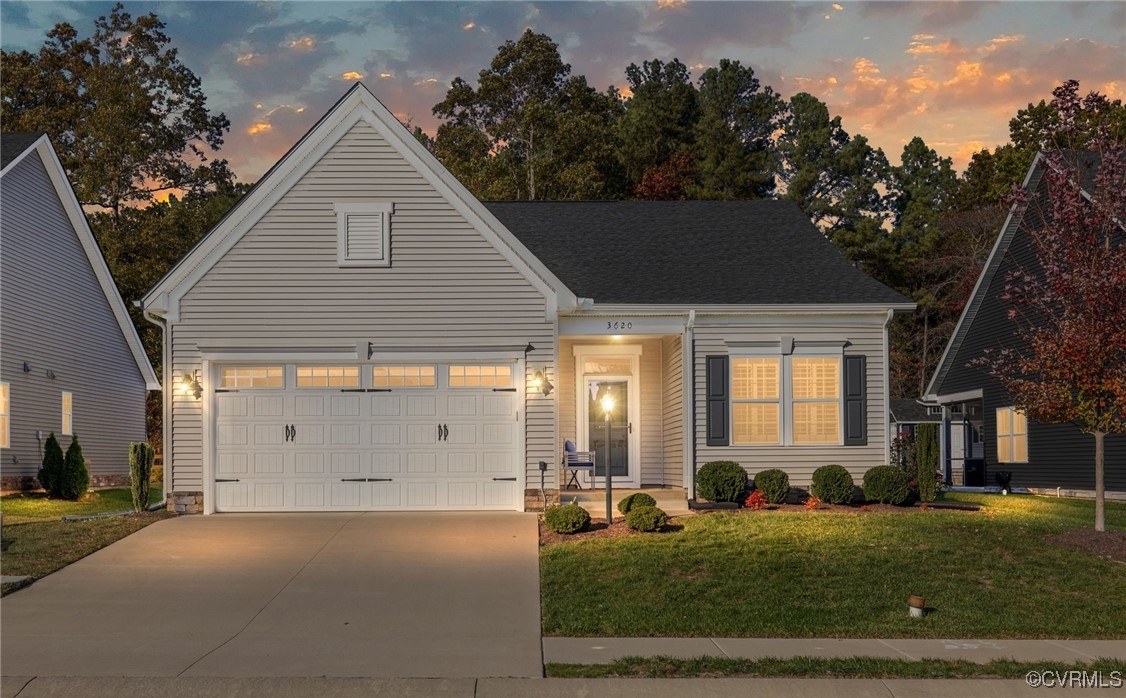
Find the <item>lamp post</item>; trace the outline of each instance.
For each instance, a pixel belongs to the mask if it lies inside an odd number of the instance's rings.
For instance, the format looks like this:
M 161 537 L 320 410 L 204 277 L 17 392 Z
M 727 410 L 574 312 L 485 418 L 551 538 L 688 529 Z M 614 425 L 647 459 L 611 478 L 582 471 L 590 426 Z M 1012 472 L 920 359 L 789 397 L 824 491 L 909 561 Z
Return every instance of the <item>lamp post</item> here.
M 608 389 L 601 400 L 601 405 L 604 412 L 606 427 L 606 440 L 607 446 L 606 453 L 605 476 L 606 502 L 606 514 L 607 528 L 612 524 L 613 502 L 611 465 L 612 467 L 612 415 L 615 404 L 614 399 Z

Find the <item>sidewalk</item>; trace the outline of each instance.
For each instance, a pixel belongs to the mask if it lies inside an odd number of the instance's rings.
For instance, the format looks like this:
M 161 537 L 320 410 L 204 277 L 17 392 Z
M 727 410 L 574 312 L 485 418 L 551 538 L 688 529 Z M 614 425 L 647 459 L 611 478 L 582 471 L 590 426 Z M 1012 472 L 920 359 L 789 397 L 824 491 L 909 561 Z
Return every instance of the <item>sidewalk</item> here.
M 1020 698 L 1060 694 L 1061 688 L 1036 689 L 1021 680 L 765 679 L 393 679 L 328 678 L 81 677 L 42 677 L 31 679 L 4 676 L 0 693 L 5 698 L 56 698 L 60 696 L 82 696 L 86 698 L 120 698 L 158 696 L 169 698 L 326 698 L 388 698 L 392 696 L 416 698 L 650 698 L 744 698 L 751 695 L 763 698 L 798 698 L 815 695 L 824 698 L 943 698 L 955 691 L 960 698 Z M 1078 688 L 1062 689 L 1065 694 L 1104 695 L 1110 692 Z
M 916 660 L 925 658 L 960 659 L 984 663 L 994 659 L 1009 658 L 1021 661 L 1051 661 L 1072 662 L 1106 658 L 1126 660 L 1126 640 L 1020 640 L 868 639 L 678 638 L 577 638 L 543 637 L 544 663 L 601 664 L 626 656 L 691 658 L 709 656 L 755 659 L 768 657 L 783 658 L 803 656 L 826 657 L 872 657 Z

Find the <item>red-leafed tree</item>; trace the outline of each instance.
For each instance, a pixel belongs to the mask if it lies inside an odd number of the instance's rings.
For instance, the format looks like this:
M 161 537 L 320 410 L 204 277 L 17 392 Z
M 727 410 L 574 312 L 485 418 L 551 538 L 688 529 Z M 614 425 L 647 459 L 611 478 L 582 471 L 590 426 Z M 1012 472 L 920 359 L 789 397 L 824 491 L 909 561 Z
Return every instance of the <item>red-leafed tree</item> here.
M 1096 531 L 1105 531 L 1104 473 L 1104 436 L 1126 433 L 1126 149 L 1123 137 L 1122 105 L 1093 92 L 1081 98 L 1077 81 L 1068 81 L 1055 90 L 1052 105 L 1059 117 L 1043 135 L 1044 193 L 1022 192 L 1016 196 L 1035 257 L 1035 265 L 1009 273 L 1002 299 L 1010 304 L 1008 314 L 1015 326 L 1016 346 L 988 353 L 980 362 L 1006 388 L 1015 403 L 1031 420 L 1043 423 L 1073 423 L 1083 432 L 1093 436 L 1095 444 Z

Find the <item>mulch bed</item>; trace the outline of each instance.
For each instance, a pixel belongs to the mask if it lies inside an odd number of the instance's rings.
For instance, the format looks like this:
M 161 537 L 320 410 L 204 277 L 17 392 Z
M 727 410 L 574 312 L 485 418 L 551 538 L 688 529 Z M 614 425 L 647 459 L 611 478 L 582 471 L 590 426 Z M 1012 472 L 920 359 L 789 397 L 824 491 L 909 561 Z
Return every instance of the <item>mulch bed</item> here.
M 1070 549 L 1078 550 L 1113 559 L 1120 562 L 1126 563 L 1126 532 L 1118 531 L 1097 532 L 1092 528 L 1079 528 L 1045 537 L 1045 541 L 1054 545 Z
M 592 519 L 590 527 L 587 531 L 574 534 L 559 534 L 547 527 L 541 519 L 539 523 L 539 539 L 541 547 L 559 543 L 580 541 L 594 539 L 617 538 L 627 536 L 659 535 L 659 533 L 682 530 L 683 527 L 676 518 L 670 517 L 667 525 L 658 533 L 645 533 L 633 530 L 627 527 L 624 520 L 615 520 L 611 526 L 607 527 L 605 519 Z

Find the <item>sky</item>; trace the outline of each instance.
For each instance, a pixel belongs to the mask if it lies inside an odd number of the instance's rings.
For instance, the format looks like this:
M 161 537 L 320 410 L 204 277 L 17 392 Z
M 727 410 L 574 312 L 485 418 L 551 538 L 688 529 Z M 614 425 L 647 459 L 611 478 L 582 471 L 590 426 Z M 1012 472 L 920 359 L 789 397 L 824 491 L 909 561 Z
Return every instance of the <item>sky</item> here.
M 697 75 L 724 57 L 739 60 L 786 98 L 804 90 L 825 101 L 849 133 L 863 133 L 896 163 L 904 145 L 916 134 L 962 169 L 974 151 L 1008 141 L 1008 120 L 1027 103 L 1050 98 L 1051 89 L 1068 78 L 1079 79 L 1082 91 L 1097 90 L 1113 98 L 1126 98 L 1126 2 L 707 2 L 700 0 L 654 0 L 642 2 L 127 2 L 126 10 L 135 15 L 155 12 L 165 23 L 183 62 L 201 78 L 211 111 L 226 113 L 232 127 L 221 152 L 241 181 L 254 182 L 359 79 L 395 114 L 433 134 L 438 123 L 431 111 L 456 76 L 473 82 L 504 41 L 517 39 L 526 27 L 547 34 L 559 44 L 562 57 L 595 88 L 625 87 L 625 66 L 634 61 L 680 58 Z M 94 18 L 109 12 L 112 2 L 4 2 L 0 3 L 0 43 L 4 50 L 38 50 L 52 25 L 66 20 L 84 37 L 92 33 Z

